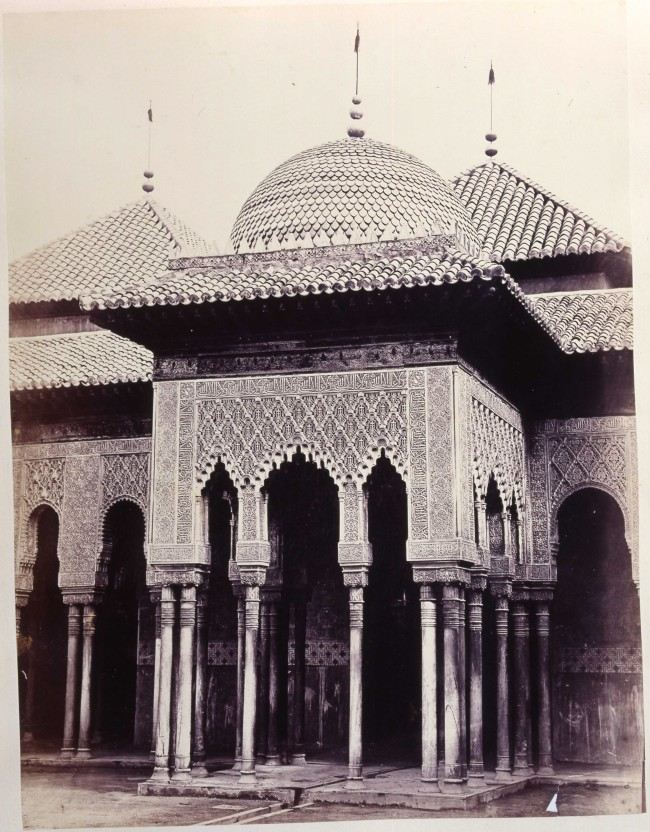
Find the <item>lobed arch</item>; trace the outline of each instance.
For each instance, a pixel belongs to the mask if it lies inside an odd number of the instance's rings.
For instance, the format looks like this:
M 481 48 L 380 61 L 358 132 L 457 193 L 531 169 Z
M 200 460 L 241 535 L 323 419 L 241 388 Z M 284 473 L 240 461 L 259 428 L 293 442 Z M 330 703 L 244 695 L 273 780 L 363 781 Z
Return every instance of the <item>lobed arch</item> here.
M 555 561 L 559 545 L 559 528 L 558 517 L 560 510 L 569 498 L 581 491 L 588 490 L 595 490 L 606 494 L 613 499 L 621 512 L 624 523 L 625 540 L 632 559 L 633 572 L 637 581 L 636 571 L 638 567 L 633 556 L 634 548 L 632 544 L 634 534 L 629 510 L 624 500 L 619 492 L 603 483 L 591 481 L 585 481 L 573 485 L 562 492 L 561 496 L 557 498 L 552 505 L 549 520 L 550 539 L 552 556 Z
M 517 480 L 511 482 L 499 464 L 495 465 L 488 469 L 483 469 L 475 458 L 473 470 L 473 486 L 477 496 L 485 499 L 491 478 L 495 482 L 501 501 L 505 509 L 514 501 L 520 519 L 524 513 L 524 503 L 521 483 Z
M 61 527 L 61 511 L 52 501 L 42 497 L 37 503 L 29 506 L 22 519 L 20 529 L 20 550 L 16 580 L 16 589 L 29 595 L 33 587 L 33 574 L 37 556 L 38 534 L 38 523 L 40 518 L 45 510 L 52 510 L 57 518 L 59 536 Z M 61 565 L 60 550 L 60 540 L 57 540 L 56 558 Z
M 112 552 L 112 547 L 107 540 L 107 519 L 110 512 L 116 507 L 121 504 L 126 504 L 131 505 L 138 509 L 143 523 L 143 545 L 147 539 L 147 524 L 148 514 L 147 509 L 140 500 L 130 495 L 115 496 L 103 506 L 100 518 L 99 528 L 100 538 L 100 549 L 96 564 L 96 581 L 98 585 L 102 586 L 103 578 L 107 572 Z

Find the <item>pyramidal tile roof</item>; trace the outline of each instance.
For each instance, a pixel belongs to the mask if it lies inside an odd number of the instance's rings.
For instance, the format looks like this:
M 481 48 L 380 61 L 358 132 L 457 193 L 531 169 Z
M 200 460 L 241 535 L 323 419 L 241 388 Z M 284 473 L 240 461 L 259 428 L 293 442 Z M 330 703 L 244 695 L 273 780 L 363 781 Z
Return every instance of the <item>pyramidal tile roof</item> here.
M 633 350 L 633 313 L 632 290 L 627 288 L 608 290 L 589 290 L 569 292 L 557 292 L 527 296 L 538 314 L 555 333 L 564 351 L 570 353 L 580 353 L 613 350 Z
M 9 265 L 9 298 L 11 303 L 25 303 L 43 301 L 73 300 L 94 288 L 104 289 L 149 282 L 166 266 L 170 256 L 178 256 L 182 253 L 208 253 L 207 244 L 165 208 L 152 201 L 142 200 L 126 206 L 22 257 Z
M 533 259 L 573 254 L 589 254 L 620 251 L 628 245 L 621 236 L 599 224 L 582 212 L 506 164 L 489 161 L 469 169 L 452 180 L 454 190 L 469 212 L 478 231 L 483 249 L 483 255 L 497 262 Z
M 10 387 L 12 391 L 69 387 L 94 386 L 151 380 L 153 359 L 151 353 L 144 347 L 108 331 L 97 330 L 86 332 L 29 337 L 10 338 L 9 346 Z

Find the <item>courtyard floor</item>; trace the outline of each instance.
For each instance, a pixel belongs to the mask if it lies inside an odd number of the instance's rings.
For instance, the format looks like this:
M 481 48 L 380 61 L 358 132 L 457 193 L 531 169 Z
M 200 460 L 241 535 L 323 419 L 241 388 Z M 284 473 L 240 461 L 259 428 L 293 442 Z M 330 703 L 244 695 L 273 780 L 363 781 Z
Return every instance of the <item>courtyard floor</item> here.
M 285 823 L 293 822 L 371 820 L 398 818 L 543 817 L 557 786 L 550 783 L 526 787 L 521 791 L 470 810 L 449 810 L 433 812 L 417 809 L 312 803 L 306 795 L 298 806 L 288 808 L 278 801 L 267 800 L 217 799 L 213 797 L 136 796 L 137 785 L 143 778 L 138 771 L 123 769 L 103 769 L 69 770 L 53 768 L 49 770 L 23 770 L 22 791 L 24 824 L 27 829 L 50 828 L 93 828 L 105 826 L 123 829 L 140 826 L 174 826 Z M 641 791 L 639 786 L 599 786 L 583 784 L 566 784 L 559 788 L 558 809 L 562 816 L 639 813 L 641 809 Z

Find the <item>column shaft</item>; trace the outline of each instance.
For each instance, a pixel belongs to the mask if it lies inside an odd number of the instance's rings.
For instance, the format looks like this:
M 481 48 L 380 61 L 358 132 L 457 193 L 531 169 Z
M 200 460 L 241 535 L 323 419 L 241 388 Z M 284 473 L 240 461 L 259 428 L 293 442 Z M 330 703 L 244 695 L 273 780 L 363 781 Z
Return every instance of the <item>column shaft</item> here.
M 171 708 L 173 653 L 173 633 L 175 618 L 175 607 L 174 590 L 172 586 L 163 586 L 160 605 L 161 637 L 159 685 L 157 727 L 155 750 L 155 762 L 152 779 L 169 780 L 169 768 L 171 729 Z
M 24 705 L 23 728 L 23 733 L 22 740 L 23 744 L 28 744 L 32 742 L 34 738 L 33 734 L 34 724 L 34 711 L 36 691 L 36 663 L 35 650 L 37 649 L 35 637 L 32 634 L 31 643 L 28 649 L 25 663 L 27 676 Z
M 462 676 L 460 668 L 460 598 L 461 588 L 455 584 L 443 584 L 443 632 L 444 654 L 444 740 L 445 775 L 444 781 L 447 788 L 459 788 L 463 781 L 461 742 L 463 734 L 461 726 L 462 715 L 461 708 L 461 686 Z
M 530 660 L 529 637 L 529 621 L 528 610 L 524 602 L 518 602 L 513 605 L 513 644 L 515 680 L 515 729 L 514 752 L 514 772 L 519 775 L 531 774 L 531 769 L 529 765 L 530 705 L 530 683 L 529 664 Z
M 482 705 L 483 693 L 482 668 L 483 664 L 482 655 L 482 590 L 471 589 L 469 593 L 468 601 L 469 653 L 470 680 L 469 689 L 469 768 L 468 773 L 470 778 L 482 778 L 484 774 L 483 749 L 483 710 Z
M 459 587 L 459 624 L 458 657 L 460 701 L 460 753 L 461 775 L 462 780 L 467 780 L 467 762 L 468 758 L 467 739 L 467 697 L 466 674 L 466 610 L 465 587 Z
M 154 665 L 153 698 L 152 732 L 151 741 L 151 757 L 155 756 L 157 732 L 158 720 L 158 709 L 160 685 L 160 668 L 161 646 L 161 619 L 160 598 L 154 599 L 155 609 L 155 628 L 154 651 Z
M 246 585 L 245 645 L 245 661 L 243 707 L 242 746 L 242 758 L 240 776 L 241 781 L 252 781 L 256 780 L 254 752 L 256 709 L 257 675 L 256 661 L 259 620 L 259 607 L 260 587 L 255 585 Z
M 75 730 L 77 721 L 79 649 L 79 638 L 81 631 L 81 609 L 79 604 L 69 604 L 68 609 L 68 631 L 67 654 L 66 683 L 64 724 L 63 741 L 61 751 L 62 756 L 68 758 L 73 756 L 75 749 Z
M 349 587 L 349 623 L 350 627 L 349 644 L 350 663 L 349 720 L 349 760 L 348 781 L 361 781 L 363 776 L 362 771 L 362 662 L 363 636 L 363 614 L 364 592 L 363 587 Z
M 262 762 L 266 761 L 268 749 L 269 717 L 269 655 L 270 651 L 269 638 L 269 603 L 264 597 L 263 590 L 260 603 L 259 658 L 257 697 L 256 742 L 256 759 Z
M 510 755 L 509 708 L 507 652 L 508 654 L 508 610 L 509 602 L 507 597 L 499 596 L 496 600 L 496 646 L 497 654 L 496 658 L 497 670 L 497 754 L 496 775 L 497 779 L 508 780 L 511 774 Z
M 438 782 L 437 711 L 436 632 L 436 604 L 433 586 L 424 584 L 420 588 L 420 605 L 422 652 L 421 660 L 422 666 L 421 678 L 422 688 L 422 760 L 421 779 L 426 782 Z
M 207 776 L 205 738 L 205 710 L 207 659 L 207 637 L 205 596 L 202 596 L 196 606 L 196 637 L 195 660 L 194 727 L 192 758 L 192 776 L 197 777 Z
M 192 726 L 192 695 L 193 661 L 196 615 L 196 586 L 182 586 L 180 598 L 179 625 L 178 700 L 176 710 L 175 754 L 173 780 L 188 780 L 190 775 Z
M 234 769 L 238 771 L 241 767 L 242 753 L 243 709 L 245 660 L 245 599 L 240 587 L 237 596 L 237 654 L 236 677 L 236 732 Z
M 89 745 L 91 716 L 91 690 L 92 660 L 95 630 L 95 609 L 93 603 L 84 604 L 83 615 L 83 644 L 79 728 L 77 757 L 84 758 L 90 758 L 90 749 Z
M 279 732 L 280 712 L 279 708 L 280 692 L 279 684 L 280 662 L 279 616 L 278 601 L 275 597 L 268 602 L 269 667 L 268 672 L 268 731 L 266 761 L 267 765 L 280 765 L 281 761 L 279 750 Z
M 306 641 L 306 615 L 307 611 L 305 599 L 301 598 L 294 603 L 294 678 L 293 701 L 292 747 L 291 764 L 301 764 L 306 762 L 304 740 L 305 702 L 305 683 L 306 663 L 305 659 Z
M 553 773 L 551 721 L 550 674 L 549 657 L 549 649 L 550 619 L 548 602 L 541 602 L 537 604 L 535 619 L 536 623 L 537 646 L 538 708 L 538 773 Z

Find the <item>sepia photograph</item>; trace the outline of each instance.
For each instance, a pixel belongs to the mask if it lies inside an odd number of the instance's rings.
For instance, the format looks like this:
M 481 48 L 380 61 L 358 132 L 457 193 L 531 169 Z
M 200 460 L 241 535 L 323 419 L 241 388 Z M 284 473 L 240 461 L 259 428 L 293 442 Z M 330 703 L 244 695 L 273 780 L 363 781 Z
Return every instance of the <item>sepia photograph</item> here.
M 618 0 L 260 5 L 7 12 L 2 17 L 8 360 L 6 446 L 10 517 L 5 552 L 15 605 L 15 649 L 8 662 L 6 718 L 17 736 L 5 759 L 18 767 L 24 829 L 73 829 L 199 826 L 414 820 L 426 825 L 452 818 L 481 829 L 482 819 L 606 816 L 622 828 L 640 828 L 645 810 L 645 751 L 640 596 L 642 563 L 634 360 L 632 219 L 628 7 Z

